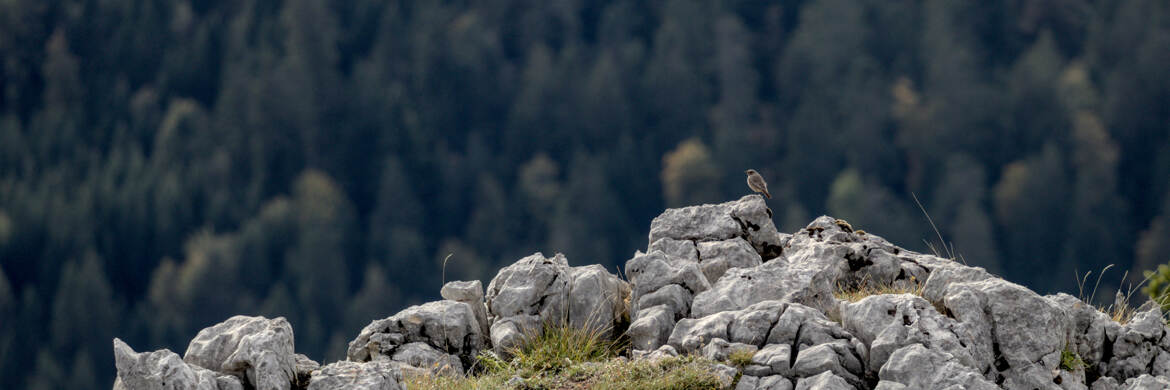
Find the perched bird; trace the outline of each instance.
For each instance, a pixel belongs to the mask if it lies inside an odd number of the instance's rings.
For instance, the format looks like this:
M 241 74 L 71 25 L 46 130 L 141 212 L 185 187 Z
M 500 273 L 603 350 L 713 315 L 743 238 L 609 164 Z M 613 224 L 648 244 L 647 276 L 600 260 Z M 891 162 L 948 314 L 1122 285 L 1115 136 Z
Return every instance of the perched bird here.
M 747 178 L 747 183 L 750 189 L 751 189 L 755 192 L 763 193 L 768 199 L 772 198 L 767 189 L 767 184 L 761 175 L 753 169 L 749 169 L 745 171 Z

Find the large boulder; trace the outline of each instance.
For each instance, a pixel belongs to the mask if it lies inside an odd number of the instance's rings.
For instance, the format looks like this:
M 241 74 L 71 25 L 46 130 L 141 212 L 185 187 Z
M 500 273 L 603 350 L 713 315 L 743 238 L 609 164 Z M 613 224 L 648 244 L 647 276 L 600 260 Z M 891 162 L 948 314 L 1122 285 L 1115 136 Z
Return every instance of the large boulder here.
M 994 390 L 1000 387 L 988 381 L 976 370 L 959 362 L 953 355 L 936 350 L 929 349 L 922 344 L 912 344 L 894 351 L 888 358 L 887 362 L 880 368 L 879 377 L 883 384 L 878 388 L 934 389 L 955 388 L 975 390 Z
M 736 201 L 719 204 L 695 206 L 666 210 L 652 221 L 648 240 L 651 244 L 662 238 L 699 242 L 708 241 L 721 241 L 739 237 L 746 239 L 765 261 L 778 257 L 782 253 L 785 237 L 778 233 L 771 218 L 772 214 L 763 197 L 759 195 L 747 195 Z
M 486 306 L 484 302 L 484 290 L 481 282 L 477 280 L 472 281 L 454 281 L 446 283 L 441 289 L 440 294 L 444 299 L 464 303 L 470 306 L 481 329 L 481 335 L 485 335 L 489 334 L 489 324 L 487 318 L 487 313 Z
M 1060 305 L 1021 286 L 999 279 L 987 279 L 973 282 L 955 283 L 948 285 L 943 303 L 947 310 L 953 314 L 958 322 L 959 331 L 971 336 L 967 346 L 975 361 L 975 368 L 981 372 L 994 372 L 991 376 L 1008 387 L 1044 388 L 1053 385 L 1054 371 L 1059 367 L 1062 352 L 1072 332 L 1067 314 Z
M 1116 327 L 1107 327 L 1105 336 L 1112 342 L 1111 357 L 1103 366 L 1105 374 L 1120 381 L 1138 377 L 1145 374 L 1170 376 L 1170 343 L 1170 338 L 1166 337 L 1167 329 L 1161 312 L 1155 304 L 1151 309 L 1137 314 L 1124 325 Z
M 909 345 L 916 344 L 925 345 L 951 355 L 953 360 L 974 370 L 978 366 L 973 355 L 965 346 L 970 340 L 970 335 L 963 333 L 956 321 L 937 312 L 931 304 L 921 297 L 910 294 L 886 295 L 869 296 L 857 302 L 841 304 L 840 315 L 845 329 L 853 334 L 863 343 L 868 346 L 869 353 L 867 365 L 872 373 L 883 367 L 893 352 Z
M 944 260 L 903 250 L 874 235 L 857 233 L 847 223 L 823 215 L 786 240 L 787 245 L 782 256 L 758 266 L 728 269 L 708 290 L 696 294 L 691 306 L 691 317 L 700 317 L 724 310 L 736 310 L 761 301 L 776 300 L 798 303 L 824 310 L 835 308 L 833 292 L 843 286 L 854 286 L 864 284 L 915 284 L 930 275 L 926 264 L 947 263 Z
M 327 365 L 313 372 L 311 380 L 307 390 L 400 390 L 405 388 L 401 385 L 401 375 L 392 361 L 384 360 L 377 360 L 368 362 L 341 361 Z
M 738 237 L 732 239 L 720 241 L 702 242 L 697 244 L 699 265 L 708 281 L 714 284 L 729 268 L 749 268 L 762 264 L 762 258 L 747 241 Z
M 483 347 L 484 337 L 473 308 L 466 303 L 444 300 L 410 307 L 388 318 L 374 321 L 365 327 L 355 339 L 349 343 L 347 356 L 350 361 L 361 362 L 380 360 L 394 360 L 395 355 L 400 355 L 399 348 L 412 343 L 422 343 L 443 354 L 452 356 L 462 364 L 454 370 L 462 372 L 464 364 L 469 364 Z
M 289 389 L 296 378 L 295 371 L 296 359 L 294 351 L 294 335 L 290 324 L 282 316 L 271 320 L 263 317 L 235 316 L 225 321 L 200 331 L 190 343 L 182 359 L 188 363 L 211 370 L 243 377 L 251 387 L 262 390 L 279 389 Z
M 243 386 L 237 377 L 216 372 L 184 362 L 177 354 L 169 350 L 137 353 L 121 340 L 115 338 L 113 342 L 117 375 L 114 388 L 116 390 L 244 390 Z
M 571 268 L 562 253 L 546 259 L 540 252 L 521 259 L 511 265 L 500 270 L 490 283 L 486 295 L 486 301 L 492 346 L 498 354 L 507 355 L 511 349 L 520 345 L 525 337 L 540 334 L 544 325 L 560 326 L 566 325 L 597 330 L 609 337 L 614 329 L 621 327 L 628 319 L 627 301 L 630 295 L 630 285 L 598 265 Z

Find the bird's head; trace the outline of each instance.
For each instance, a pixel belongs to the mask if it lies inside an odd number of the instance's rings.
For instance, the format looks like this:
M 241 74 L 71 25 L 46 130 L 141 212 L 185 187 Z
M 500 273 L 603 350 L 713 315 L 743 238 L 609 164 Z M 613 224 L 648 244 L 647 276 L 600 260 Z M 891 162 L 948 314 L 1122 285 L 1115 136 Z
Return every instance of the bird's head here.
M 750 175 L 758 173 L 753 169 L 749 169 L 745 171 L 745 174 Z

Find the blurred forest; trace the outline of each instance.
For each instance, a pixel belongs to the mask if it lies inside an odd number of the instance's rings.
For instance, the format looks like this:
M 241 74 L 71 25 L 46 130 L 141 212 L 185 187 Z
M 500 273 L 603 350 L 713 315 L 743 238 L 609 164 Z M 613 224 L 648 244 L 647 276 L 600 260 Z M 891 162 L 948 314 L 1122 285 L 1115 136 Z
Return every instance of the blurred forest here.
M 129 0 L 0 0 L 0 377 L 7 389 L 106 389 L 113 381 L 111 338 L 119 336 L 139 350 L 169 348 L 181 353 L 197 331 L 237 313 L 287 317 L 295 327 L 297 350 L 319 360 L 342 359 L 345 345 L 366 323 L 436 296 L 443 279 L 489 279 L 498 267 L 537 251 L 565 253 L 574 265 L 600 263 L 613 270 L 644 245 L 650 220 L 666 207 L 731 200 L 748 193 L 742 171 L 754 167 L 770 181 L 777 225 L 790 232 L 825 213 L 919 251 L 936 237 L 910 194 L 919 198 L 948 243 L 967 261 L 1043 292 L 1076 290 L 1075 274 L 1117 265 L 1101 282 L 1110 297 L 1127 269 L 1132 275 L 1170 261 L 1170 4 L 1163 0 L 813 1 L 645 1 Z

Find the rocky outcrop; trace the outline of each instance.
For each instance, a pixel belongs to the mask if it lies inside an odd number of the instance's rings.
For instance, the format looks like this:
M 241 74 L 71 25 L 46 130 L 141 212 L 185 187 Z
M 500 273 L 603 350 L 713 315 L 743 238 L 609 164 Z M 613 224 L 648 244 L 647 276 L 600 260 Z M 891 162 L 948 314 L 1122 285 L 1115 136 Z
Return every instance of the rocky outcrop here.
M 116 390 L 146 389 L 153 390 L 173 389 L 210 390 L 244 390 L 243 386 L 237 377 L 217 372 L 184 362 L 176 353 L 165 349 L 152 352 L 137 353 L 119 339 L 114 339 L 115 366 L 119 374 L 113 387 Z
M 525 338 L 541 334 L 543 325 L 568 324 L 578 328 L 589 328 L 609 335 L 614 329 L 622 329 L 628 309 L 625 302 L 630 293 L 629 284 L 597 265 L 581 267 L 570 267 L 564 255 L 558 254 L 548 259 L 542 254 L 536 253 L 500 270 L 489 284 L 486 299 L 490 329 L 491 342 L 498 354 L 507 355 L 510 349 L 519 345 Z
M 296 379 L 293 332 L 290 324 L 282 317 L 271 319 L 260 317 L 235 316 L 226 321 L 199 332 L 189 345 L 183 360 L 190 364 L 207 369 L 241 377 L 254 388 L 262 390 L 287 390 Z
M 901 248 L 878 236 L 854 230 L 847 222 L 824 216 L 792 234 L 777 233 L 764 199 L 754 194 L 728 203 L 667 210 L 651 222 L 648 246 L 625 262 L 626 282 L 599 265 L 572 267 L 563 255 L 532 254 L 500 270 L 485 291 L 479 281 L 447 283 L 440 292 L 444 300 L 411 307 L 366 326 L 349 345 L 347 360 L 322 366 L 294 352 L 292 330 L 283 318 L 235 317 L 199 332 L 183 358 L 167 350 L 139 353 L 115 339 L 117 389 L 399 389 L 404 377 L 424 374 L 460 376 L 471 370 L 480 351 L 491 350 L 504 357 L 548 326 L 566 325 L 598 331 L 605 337 L 627 336 L 630 342 L 629 359 L 658 359 L 692 353 L 725 363 L 711 368 L 725 388 L 746 389 L 1157 389 L 1170 388 L 1170 332 L 1157 305 L 1150 305 L 1124 323 L 1068 294 L 1043 296 L 977 268 Z M 898 293 L 845 297 L 851 291 L 874 291 L 877 287 Z

